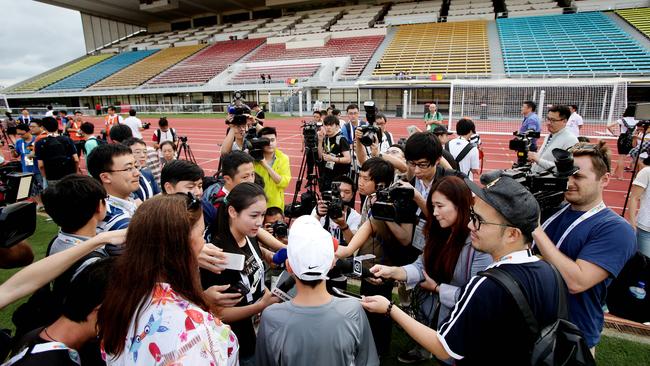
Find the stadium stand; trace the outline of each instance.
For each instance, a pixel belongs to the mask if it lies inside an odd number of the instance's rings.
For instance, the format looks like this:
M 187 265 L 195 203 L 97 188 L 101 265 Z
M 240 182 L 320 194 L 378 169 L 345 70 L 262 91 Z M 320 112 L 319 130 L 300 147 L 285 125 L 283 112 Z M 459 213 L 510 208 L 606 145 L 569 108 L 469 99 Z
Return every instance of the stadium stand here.
M 333 32 L 338 31 L 365 29 L 373 27 L 377 19 L 384 13 L 384 6 L 368 6 L 363 8 L 358 8 L 347 10 L 341 18 L 337 20 L 335 24 L 331 26 L 329 30 Z
M 291 78 L 299 79 L 312 77 L 317 72 L 320 67 L 320 63 L 308 63 L 310 64 L 288 65 L 265 66 L 247 67 L 241 71 L 231 79 L 230 84 L 253 83 L 261 83 L 261 74 L 272 76 L 272 82 L 277 83 L 284 83 L 286 79 Z
M 508 18 L 519 17 L 536 16 L 541 15 L 562 14 L 564 10 L 558 6 L 557 2 L 552 0 L 505 0 Z
M 108 77 L 113 74 L 157 52 L 157 50 L 144 50 L 140 51 L 133 51 L 122 53 L 94 65 L 55 83 L 43 89 L 45 91 L 76 90 L 84 89 L 93 84 Z
M 422 23 L 437 22 L 441 10 L 442 4 L 442 0 L 437 0 L 433 1 L 429 1 L 394 4 L 386 14 L 383 21 L 387 25 L 413 24 Z
M 129 67 L 124 69 L 92 86 L 91 89 L 110 88 L 131 88 L 136 87 L 162 72 L 170 67 L 195 53 L 205 47 L 205 45 L 190 46 L 167 48 Z
M 585 12 L 609 10 L 646 7 L 650 6 L 650 0 L 619 0 L 613 1 L 591 0 L 574 0 L 573 4 L 577 12 Z
M 650 8 L 639 8 L 637 9 L 617 10 L 616 13 L 624 19 L 647 37 L 650 38 Z
M 208 81 L 226 69 L 230 64 L 234 63 L 264 43 L 264 39 L 244 39 L 246 40 L 225 41 L 217 42 L 203 50 L 193 55 L 167 70 L 162 73 L 147 83 L 147 86 L 162 86 L 171 84 L 182 85 L 202 84 Z
M 299 48 L 287 50 L 285 43 L 277 44 L 266 44 L 249 56 L 243 60 L 249 62 L 280 61 L 285 60 L 340 57 L 350 56 L 351 60 L 347 68 L 341 75 L 348 77 L 358 76 L 365 68 L 368 62 L 376 50 L 383 40 L 385 36 L 366 36 L 362 37 L 340 38 L 332 38 L 322 47 L 315 47 Z
M 528 75 L 551 74 L 586 74 L 590 75 L 642 73 L 650 71 L 650 52 L 642 47 L 639 43 L 621 29 L 608 17 L 602 13 L 579 13 L 554 16 L 545 16 L 496 20 L 501 42 L 505 68 L 507 75 L 520 74 Z
M 448 22 L 469 20 L 486 19 L 494 19 L 494 6 L 492 0 L 452 0 L 450 4 L 446 19 Z
M 291 15 L 274 19 L 270 22 L 265 24 L 259 28 L 258 28 L 256 33 L 249 34 L 249 38 L 265 38 L 283 34 L 288 33 L 289 29 L 302 20 L 302 15 Z
M 296 15 L 304 17 L 301 23 L 296 24 L 294 28 L 290 30 L 290 34 L 294 34 L 298 35 L 324 32 L 326 30 L 340 17 L 345 7 L 341 7 L 337 8 L 327 8 L 317 12 L 309 11 L 298 12 Z
M 402 72 L 408 75 L 428 75 L 436 73 L 449 74 L 472 74 L 476 73 L 485 74 L 490 73 L 490 54 L 488 44 L 487 27 L 487 21 L 467 21 L 463 22 L 437 23 L 406 25 L 400 26 L 396 34 L 379 62 L 380 67 L 374 69 L 373 76 L 387 76 Z
M 93 55 L 84 57 L 79 60 L 61 68 L 52 71 L 37 79 L 19 86 L 12 91 L 21 93 L 28 92 L 34 92 L 76 73 L 105 60 L 108 58 L 113 56 L 113 54 L 103 54 L 99 55 Z

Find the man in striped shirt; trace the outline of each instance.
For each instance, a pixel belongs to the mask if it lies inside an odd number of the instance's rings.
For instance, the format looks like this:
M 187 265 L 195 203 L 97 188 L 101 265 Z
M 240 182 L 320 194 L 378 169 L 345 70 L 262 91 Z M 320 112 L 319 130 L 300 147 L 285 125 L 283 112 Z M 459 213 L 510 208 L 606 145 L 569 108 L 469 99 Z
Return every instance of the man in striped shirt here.
M 135 159 L 130 148 L 122 144 L 107 144 L 96 147 L 88 157 L 87 165 L 89 173 L 103 185 L 108 194 L 106 202 L 106 217 L 97 225 L 97 233 L 127 228 L 131 218 L 137 207 L 132 195 L 139 187 L 140 172 L 136 165 Z M 106 249 L 109 254 L 115 255 L 121 252 L 121 246 L 111 246 L 107 245 Z

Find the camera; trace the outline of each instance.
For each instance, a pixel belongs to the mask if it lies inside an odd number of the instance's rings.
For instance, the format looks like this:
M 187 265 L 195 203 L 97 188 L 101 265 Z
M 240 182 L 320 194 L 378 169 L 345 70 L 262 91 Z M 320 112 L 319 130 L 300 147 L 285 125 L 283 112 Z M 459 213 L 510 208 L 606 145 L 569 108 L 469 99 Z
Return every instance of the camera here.
M 304 143 L 306 149 L 316 150 L 318 147 L 318 137 L 317 135 L 318 131 L 321 127 L 316 124 L 316 122 L 312 121 L 307 122 L 303 120 L 301 128 L 304 130 L 302 131 Z
M 371 205 L 372 217 L 378 220 L 397 222 L 395 223 L 412 222 L 415 220 L 416 205 L 413 200 L 414 196 L 414 192 L 412 188 L 402 187 L 397 183 L 385 188 L 381 189 L 376 192 L 376 201 Z
M 13 162 L 0 167 L 0 206 L 5 206 L 0 208 L 0 247 L 8 248 L 31 236 L 34 232 L 36 228 L 36 203 L 24 201 L 28 198 L 33 179 L 33 173 L 22 173 L 20 162 Z
M 515 151 L 517 156 L 517 162 L 512 165 L 514 169 L 521 167 L 528 167 L 531 165 L 528 161 L 528 152 L 530 151 L 531 139 L 540 137 L 540 133 L 533 130 L 529 130 L 521 134 L 518 130 L 514 132 L 513 131 L 514 139 L 510 140 L 509 145 L 509 149 Z
M 188 139 L 188 137 L 186 136 L 178 136 L 178 140 L 182 143 L 187 143 Z
M 271 228 L 273 231 L 273 235 L 276 237 L 287 237 L 288 235 L 288 228 L 287 224 L 283 221 L 281 220 L 277 220 L 271 224 Z
M 376 126 L 374 124 L 376 120 L 377 109 L 373 100 L 364 102 L 364 107 L 366 114 L 366 118 L 368 125 L 361 126 L 360 129 L 362 132 L 362 136 L 360 140 L 361 144 L 365 146 L 371 146 L 376 138 L 380 144 L 382 135 L 380 129 Z
M 244 149 L 248 149 L 248 153 L 255 161 L 259 161 L 263 160 L 264 156 L 263 157 L 265 147 L 270 146 L 270 140 L 267 138 L 257 136 L 257 131 L 255 126 L 251 126 L 246 132 L 244 138 Z
M 293 218 L 297 218 L 304 215 L 310 215 L 312 211 L 317 204 L 317 199 L 315 194 L 312 190 L 308 190 L 300 195 L 300 201 L 287 205 L 285 209 L 285 217 Z
M 322 198 L 325 202 L 327 206 L 327 214 L 330 218 L 334 219 L 338 219 L 343 217 L 343 208 L 344 204 L 340 194 L 340 183 L 336 182 L 333 182 L 330 191 L 326 191 L 322 192 Z
M 142 127 L 145 129 L 149 129 L 151 125 L 151 123 L 149 122 L 144 122 L 143 124 L 142 122 Z
M 578 169 L 574 166 L 573 157 L 571 153 L 563 149 L 555 148 L 552 152 L 556 162 L 556 172 L 545 171 L 540 173 L 532 173 L 529 166 L 524 166 L 502 171 L 504 176 L 508 176 L 520 183 L 530 191 L 539 203 L 543 218 L 547 217 L 547 214 L 556 209 L 564 201 L 564 193 L 567 189 L 569 176 L 573 175 Z

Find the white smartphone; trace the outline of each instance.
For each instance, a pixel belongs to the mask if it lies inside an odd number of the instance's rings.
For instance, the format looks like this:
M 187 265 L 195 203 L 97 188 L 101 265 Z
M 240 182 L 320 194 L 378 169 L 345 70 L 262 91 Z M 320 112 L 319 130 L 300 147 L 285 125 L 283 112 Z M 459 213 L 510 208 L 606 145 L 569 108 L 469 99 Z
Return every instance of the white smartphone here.
M 239 271 L 243 270 L 244 267 L 245 257 L 244 255 L 235 253 L 223 252 L 223 253 L 226 258 L 226 264 L 222 268 L 227 269 Z

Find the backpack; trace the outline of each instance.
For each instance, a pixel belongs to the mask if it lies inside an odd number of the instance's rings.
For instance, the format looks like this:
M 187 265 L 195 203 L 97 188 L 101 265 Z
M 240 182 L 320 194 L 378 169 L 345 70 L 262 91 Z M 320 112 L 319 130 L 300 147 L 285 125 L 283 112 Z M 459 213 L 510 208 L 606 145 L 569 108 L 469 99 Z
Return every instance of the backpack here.
M 73 144 L 71 144 L 68 137 L 63 136 L 48 136 L 43 139 L 42 153 L 39 153 L 41 159 L 44 165 L 46 176 L 49 180 L 58 180 L 66 175 L 75 173 L 75 168 L 74 161 L 72 157 L 73 153 L 72 148 Z
M 88 153 L 86 147 L 86 143 L 92 139 L 93 139 L 97 142 L 97 146 L 99 146 L 107 144 L 107 142 L 106 140 L 95 137 L 91 138 L 90 138 L 84 142 L 83 152 L 86 157 L 88 156 Z
M 219 205 L 217 201 L 217 195 L 218 193 L 224 185 L 225 181 L 224 181 L 223 177 L 216 175 L 209 177 L 205 177 L 203 180 L 203 186 L 208 188 L 204 188 L 202 199 L 206 201 L 213 205 L 213 206 L 218 207 Z
M 494 267 L 478 273 L 478 275 L 493 279 L 511 295 L 518 307 L 528 327 L 534 343 L 530 353 L 531 357 L 530 365 L 537 366 L 566 365 L 577 365 L 596 366 L 595 362 L 589 348 L 586 343 L 580 329 L 568 320 L 568 313 L 566 287 L 559 271 L 551 264 L 558 286 L 558 320 L 540 330 L 539 325 L 517 280 L 506 271 L 498 267 Z
M 629 320 L 641 323 L 650 322 L 650 312 L 647 311 L 650 309 L 650 296 L 646 296 L 642 300 L 636 297 L 630 292 L 630 287 L 634 286 L 638 286 L 638 282 L 645 282 L 646 286 L 646 291 L 648 291 L 647 285 L 650 284 L 650 259 L 641 252 L 637 252 L 626 264 L 618 275 L 607 288 L 607 295 L 606 302 L 611 314 Z
M 469 142 L 459 153 L 454 159 L 457 163 L 460 163 L 469 153 L 476 146 L 473 142 Z M 444 148 L 449 152 L 450 152 L 449 144 L 450 142 L 449 141 L 445 144 Z
M 391 136 L 388 131 L 384 131 L 385 140 L 387 141 L 389 146 L 393 145 L 392 137 Z
M 156 131 L 157 141 L 158 144 L 160 144 L 161 136 L 161 131 L 159 127 Z M 170 129 L 172 137 L 172 142 L 176 140 L 176 133 L 175 129 L 171 128 Z

